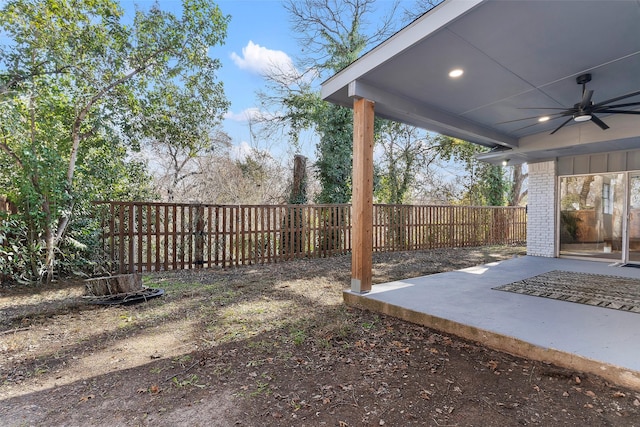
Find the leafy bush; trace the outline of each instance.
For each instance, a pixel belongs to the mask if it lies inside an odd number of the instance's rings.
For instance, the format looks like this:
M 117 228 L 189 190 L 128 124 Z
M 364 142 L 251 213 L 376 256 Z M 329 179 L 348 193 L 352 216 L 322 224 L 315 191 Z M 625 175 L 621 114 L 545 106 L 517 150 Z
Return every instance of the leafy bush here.
M 572 243 L 576 241 L 578 236 L 579 224 L 582 220 L 579 218 L 575 212 L 567 211 L 561 211 L 561 238 L 564 243 Z
M 30 242 L 28 238 L 28 228 L 26 223 L 17 215 L 3 215 L 0 219 L 0 284 L 6 282 L 29 283 L 38 279 L 42 270 L 42 263 L 40 262 L 44 257 L 44 249 L 42 244 Z
M 0 216 L 0 284 L 8 283 L 29 284 L 38 282 L 41 278 L 45 271 L 45 243 L 42 236 L 29 236 L 33 233 L 29 228 L 22 215 L 18 214 L 10 215 L 5 214 Z M 67 233 L 56 251 L 55 269 L 56 277 L 65 277 L 76 276 L 87 277 L 106 273 L 109 269 L 103 249 L 100 235 L 101 231 L 99 220 L 90 212 L 82 212 L 72 221 Z

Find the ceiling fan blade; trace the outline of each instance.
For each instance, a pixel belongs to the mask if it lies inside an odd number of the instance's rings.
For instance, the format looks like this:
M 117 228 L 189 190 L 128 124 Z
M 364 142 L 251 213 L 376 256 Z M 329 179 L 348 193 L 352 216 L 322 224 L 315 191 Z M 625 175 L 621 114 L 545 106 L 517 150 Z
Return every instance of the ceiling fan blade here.
M 640 115 L 640 111 L 624 110 L 609 109 L 606 109 L 602 110 L 598 110 L 598 113 L 606 113 L 619 114 L 623 114 Z
M 598 108 L 603 108 L 607 109 L 614 108 L 619 108 L 633 106 L 640 106 L 640 102 L 635 102 L 631 103 L 618 104 L 608 105 L 604 105 Z
M 573 119 L 571 116 L 569 119 L 568 119 L 564 122 L 558 127 L 553 131 L 549 134 L 552 135 L 563 127 Z
M 550 110 L 568 110 L 568 108 L 564 107 L 519 107 L 516 109 L 531 109 Z
M 540 115 L 536 115 L 538 116 L 534 116 L 517 119 L 506 121 L 495 123 L 496 124 L 503 124 L 516 122 L 528 120 L 533 119 L 538 119 L 542 116 Z M 567 112 L 569 113 L 562 112 L 564 113 L 555 113 L 548 115 L 550 118 L 550 120 L 560 117 L 568 115 L 572 115 L 574 113 Z M 557 117 L 551 117 L 553 116 L 559 116 Z
M 588 91 L 584 91 L 582 100 L 580 104 L 580 108 L 583 109 L 587 108 L 591 103 L 591 99 L 593 94 L 593 90 L 586 90 Z
M 593 105 L 592 108 L 596 108 L 612 102 L 635 96 L 640 95 L 640 91 L 636 91 L 621 96 L 602 101 Z
M 495 123 L 496 125 L 500 124 L 504 124 L 516 122 L 529 120 L 532 119 L 536 119 L 540 117 L 541 116 L 533 116 L 531 117 L 526 117 L 524 118 L 511 120 L 500 122 Z
M 603 130 L 609 129 L 609 126 L 604 123 L 603 121 L 596 116 L 594 115 L 591 116 L 591 121 L 601 128 Z

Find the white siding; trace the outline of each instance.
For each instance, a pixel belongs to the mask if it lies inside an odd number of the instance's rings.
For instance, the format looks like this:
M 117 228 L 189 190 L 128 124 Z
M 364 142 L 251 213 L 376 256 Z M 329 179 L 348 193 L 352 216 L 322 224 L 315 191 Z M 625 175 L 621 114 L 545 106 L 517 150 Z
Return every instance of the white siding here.
M 527 255 L 550 257 L 555 257 L 555 246 L 556 240 L 555 236 L 556 222 L 556 161 L 551 161 L 528 164 L 529 182 L 528 190 L 527 245 Z

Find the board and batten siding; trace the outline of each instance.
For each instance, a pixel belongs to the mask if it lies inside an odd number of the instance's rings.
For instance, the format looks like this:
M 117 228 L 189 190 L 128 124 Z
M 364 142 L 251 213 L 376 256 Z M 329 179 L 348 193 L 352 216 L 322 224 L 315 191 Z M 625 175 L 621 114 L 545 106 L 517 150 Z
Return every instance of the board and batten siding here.
M 640 150 L 632 150 L 630 151 L 615 151 L 611 152 L 567 157 L 562 157 L 558 159 L 558 175 L 562 176 L 579 175 L 640 170 Z

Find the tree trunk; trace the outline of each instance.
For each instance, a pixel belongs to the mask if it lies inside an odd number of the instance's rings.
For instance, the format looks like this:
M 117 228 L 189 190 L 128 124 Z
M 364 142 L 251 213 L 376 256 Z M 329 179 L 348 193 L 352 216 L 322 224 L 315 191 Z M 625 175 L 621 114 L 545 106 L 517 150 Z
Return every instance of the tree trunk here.
M 287 218 L 283 222 L 283 229 L 286 222 L 288 226 L 282 235 L 281 244 L 282 253 L 300 254 L 303 250 L 303 212 L 302 208 L 294 207 L 289 207 L 287 210 Z M 289 204 L 304 204 L 307 202 L 306 185 L 306 157 L 301 155 L 294 156 L 293 178 L 292 187 L 289 199 Z
M 579 202 L 580 200 L 580 208 L 583 209 L 587 206 L 587 201 L 590 191 L 590 187 L 591 183 L 595 180 L 593 175 L 589 176 L 584 177 L 584 179 L 579 197 L 580 197 Z
M 306 164 L 307 158 L 301 155 L 297 155 L 294 157 L 293 180 L 292 189 L 290 194 L 289 203 L 294 204 L 303 204 L 307 202 L 306 185 Z
M 143 289 L 140 275 L 136 274 L 124 274 L 107 277 L 95 278 L 85 280 L 85 294 L 91 296 L 107 296 L 112 295 L 125 294 L 139 291 Z
M 52 216 L 49 201 L 45 198 L 42 204 L 42 209 L 45 215 L 44 218 L 45 252 L 45 261 L 44 270 L 42 273 L 41 281 L 48 285 L 53 279 L 54 273 L 55 255 L 56 243 L 53 229 L 52 228 Z
M 53 279 L 54 274 L 55 252 L 55 245 L 54 241 L 53 232 L 50 225 L 45 225 L 45 236 L 46 254 L 44 270 L 42 280 L 45 284 L 49 284 Z
M 509 195 L 508 206 L 518 206 L 523 197 L 525 193 L 522 192 L 522 187 L 525 179 L 527 178 L 528 174 L 522 172 L 523 165 L 515 165 L 514 168 L 512 185 L 511 190 Z

